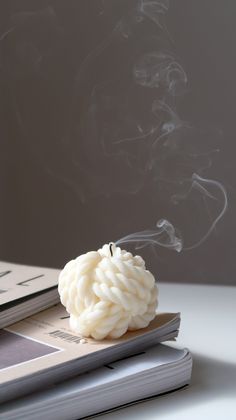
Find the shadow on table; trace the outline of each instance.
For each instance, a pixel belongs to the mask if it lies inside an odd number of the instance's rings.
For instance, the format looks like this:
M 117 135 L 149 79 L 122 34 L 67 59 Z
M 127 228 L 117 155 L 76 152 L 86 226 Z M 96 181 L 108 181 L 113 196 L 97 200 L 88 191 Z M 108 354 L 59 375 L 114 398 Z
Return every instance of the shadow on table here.
M 186 409 L 207 401 L 218 400 L 232 397 L 235 398 L 236 388 L 236 364 L 225 362 L 215 359 L 204 357 L 195 353 L 193 356 L 193 370 L 191 383 L 189 387 L 152 399 L 139 405 L 128 407 L 125 414 L 131 418 L 135 415 L 135 419 L 145 418 L 148 412 L 153 412 L 154 410 L 158 410 L 158 417 L 174 412 L 178 415 L 178 410 L 182 410 L 184 406 Z M 123 409 L 112 413 L 112 419 L 123 419 Z M 104 420 L 110 416 L 104 416 Z
M 191 383 L 187 390 L 182 390 L 181 395 L 177 400 L 177 407 L 179 405 L 183 407 L 183 405 L 187 406 L 191 405 L 192 406 L 196 405 L 201 402 L 210 401 L 217 399 L 218 401 L 222 398 L 235 398 L 236 388 L 236 364 L 228 362 L 221 361 L 217 359 L 208 358 L 197 354 L 193 354 L 193 370 Z

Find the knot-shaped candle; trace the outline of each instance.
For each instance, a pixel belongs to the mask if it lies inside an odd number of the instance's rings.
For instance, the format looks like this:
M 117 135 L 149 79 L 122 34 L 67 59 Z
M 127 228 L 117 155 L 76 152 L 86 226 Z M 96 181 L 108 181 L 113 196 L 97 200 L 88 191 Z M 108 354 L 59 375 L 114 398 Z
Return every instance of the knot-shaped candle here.
M 157 288 L 153 275 L 146 269 L 144 261 L 140 256 L 135 256 L 112 243 L 105 245 L 97 251 L 92 251 L 82 255 L 66 264 L 59 277 L 59 292 L 62 303 L 70 315 L 70 328 L 75 331 L 86 337 L 90 336 L 98 340 L 102 340 L 106 337 L 115 338 L 121 337 L 128 330 L 135 330 L 147 327 L 150 322 L 156 316 L 157 300 Z

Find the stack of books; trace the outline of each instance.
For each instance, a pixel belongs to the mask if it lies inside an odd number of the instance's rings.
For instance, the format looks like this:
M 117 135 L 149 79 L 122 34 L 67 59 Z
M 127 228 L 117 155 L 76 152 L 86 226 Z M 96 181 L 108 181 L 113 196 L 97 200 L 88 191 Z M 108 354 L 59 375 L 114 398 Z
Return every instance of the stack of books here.
M 58 270 L 24 266 L 0 262 L 0 415 L 0 419 L 23 419 L 27 418 L 40 419 L 44 416 L 49 419 L 79 419 L 133 403 L 184 387 L 190 383 L 192 364 L 192 357 L 187 349 L 180 350 L 161 343 L 177 339 L 180 323 L 180 314 L 170 313 L 158 314 L 146 329 L 129 332 L 119 339 L 98 341 L 82 337 L 69 330 L 68 314 L 60 304 L 57 289 Z

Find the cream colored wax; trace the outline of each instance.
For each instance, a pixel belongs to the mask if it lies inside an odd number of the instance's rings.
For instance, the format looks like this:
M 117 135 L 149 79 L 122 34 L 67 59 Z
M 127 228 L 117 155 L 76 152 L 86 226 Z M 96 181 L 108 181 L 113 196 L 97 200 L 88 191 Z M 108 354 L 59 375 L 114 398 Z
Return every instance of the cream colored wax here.
M 146 269 L 144 260 L 139 256 L 134 256 L 129 252 L 122 250 L 113 243 L 106 244 L 97 251 L 92 251 L 82 255 L 66 264 L 59 277 L 59 292 L 62 303 L 70 315 L 70 328 L 85 337 L 92 337 L 100 341 L 106 337 L 115 338 L 121 337 L 128 330 L 135 330 L 147 327 L 156 314 L 158 289 L 155 283 L 154 276 Z

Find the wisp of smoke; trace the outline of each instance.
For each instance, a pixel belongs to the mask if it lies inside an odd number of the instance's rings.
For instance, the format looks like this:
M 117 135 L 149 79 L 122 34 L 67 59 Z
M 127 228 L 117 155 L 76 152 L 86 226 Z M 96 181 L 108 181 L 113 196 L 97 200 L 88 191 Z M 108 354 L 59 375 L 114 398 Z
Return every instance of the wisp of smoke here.
M 174 226 L 166 219 L 160 219 L 157 223 L 155 229 L 145 230 L 140 232 L 136 232 L 128 235 L 116 241 L 116 245 L 120 245 L 124 243 L 131 243 L 133 242 L 137 244 L 135 248 L 140 248 L 149 245 L 160 246 L 180 252 L 183 246 L 182 240 L 176 234 Z
M 35 107 L 30 95 L 31 89 L 25 89 L 24 95 L 12 95 L 12 100 L 20 126 L 29 144 L 35 139 L 32 148 L 47 168 L 48 173 L 60 179 L 76 192 L 82 202 L 97 195 L 109 197 L 118 193 L 137 194 L 149 191 L 153 212 L 157 211 L 160 201 L 175 209 L 178 204 L 189 204 L 194 193 L 207 215 L 209 205 L 214 207 L 213 215 L 202 233 L 188 245 L 182 227 L 171 217 L 172 223 L 165 218 L 159 220 L 154 228 L 129 234 L 118 240 L 117 244 L 132 242 L 139 246 L 154 245 L 177 251 L 194 249 L 205 241 L 216 228 L 227 210 L 228 202 L 225 187 L 217 180 L 212 180 L 209 174 L 214 150 L 199 150 L 199 145 L 195 145 L 197 136 L 192 124 L 183 120 L 178 111 L 178 98 L 187 91 L 187 75 L 173 51 L 173 43 L 165 24 L 165 16 L 169 7 L 169 0 L 137 0 L 125 5 L 115 23 L 110 27 L 108 35 L 95 40 L 95 46 L 79 63 L 68 86 L 72 87 L 68 114 L 63 135 L 58 141 L 56 163 L 51 160 L 52 150 L 44 140 L 51 135 L 42 128 L 48 126 L 42 100 L 42 108 Z M 8 28 L 0 36 L 1 70 L 7 77 L 9 87 L 15 83 L 22 85 L 29 78 L 33 80 L 34 90 L 39 85 L 47 89 L 47 79 L 53 52 L 56 56 L 62 45 L 65 50 L 67 46 L 63 39 L 65 29 L 53 8 L 49 7 L 43 10 L 17 13 L 11 17 Z M 99 17 L 109 20 L 105 9 L 107 4 L 109 11 L 112 0 L 103 1 L 104 11 Z M 56 87 L 55 92 L 60 91 L 60 77 Z M 54 136 L 54 119 L 50 134 Z M 25 108 L 27 94 L 30 106 Z M 114 19 L 113 12 L 110 17 Z
M 210 191 L 210 187 L 214 187 L 218 193 L 220 192 L 222 199 L 222 205 L 220 210 L 212 222 L 206 233 L 197 241 L 191 245 L 184 246 L 183 241 L 179 234 L 177 236 L 176 230 L 173 225 L 167 219 L 161 219 L 156 223 L 156 228 L 130 234 L 116 241 L 117 246 L 124 243 L 136 243 L 135 249 L 139 249 L 138 248 L 150 245 L 159 246 L 179 252 L 183 250 L 186 251 L 191 250 L 201 245 L 210 235 L 224 215 L 228 206 L 228 201 L 226 191 L 222 184 L 217 181 L 204 178 L 195 173 L 192 176 L 192 183 L 187 193 L 183 196 L 175 197 L 175 199 L 186 199 L 186 196 L 190 194 L 193 189 L 198 190 L 203 197 L 207 197 L 212 200 L 218 200 L 217 195 L 213 195 Z
M 216 187 L 217 191 L 221 193 L 222 199 L 222 205 L 221 209 L 217 215 L 214 219 L 206 233 L 202 236 L 200 240 L 190 246 L 186 246 L 183 250 L 191 250 L 201 245 L 210 235 L 216 227 L 216 226 L 223 217 L 227 209 L 228 205 L 228 200 L 226 191 L 223 185 L 219 182 L 215 180 L 209 179 L 205 179 L 194 173 L 192 177 L 192 184 L 191 188 L 199 189 L 200 193 L 213 200 L 217 200 L 216 196 L 212 195 L 209 191 L 209 187 Z

